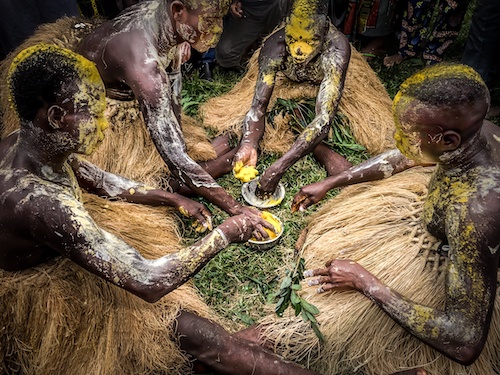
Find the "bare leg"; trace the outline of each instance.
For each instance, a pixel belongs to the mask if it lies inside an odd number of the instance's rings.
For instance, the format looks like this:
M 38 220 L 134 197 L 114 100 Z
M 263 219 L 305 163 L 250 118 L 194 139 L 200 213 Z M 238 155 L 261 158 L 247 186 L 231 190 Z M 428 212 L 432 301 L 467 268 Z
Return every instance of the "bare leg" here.
M 183 311 L 177 319 L 176 331 L 180 338 L 181 348 L 212 370 L 221 375 L 264 375 L 268 374 L 279 375 L 319 375 L 318 373 L 305 369 L 294 363 L 286 361 L 259 346 L 230 334 L 220 326 L 196 315 Z
M 351 167 L 353 165 L 343 157 L 328 147 L 321 143 L 313 149 L 313 155 L 318 161 L 326 170 L 328 176 L 335 175 Z
M 369 37 L 368 39 L 369 41 L 365 46 L 360 49 L 360 51 L 363 55 L 367 61 L 369 61 L 375 57 L 377 56 L 385 53 L 384 42 L 384 37 Z
M 232 170 L 232 161 L 237 149 L 230 149 L 230 151 L 221 156 L 220 156 L 215 159 L 204 162 L 199 162 L 199 165 L 203 168 L 214 178 L 218 178 Z M 176 179 L 171 176 L 168 183 L 172 190 L 176 193 L 187 196 L 192 195 L 192 191 L 185 185 Z
M 231 151 L 232 149 L 229 139 L 230 139 L 229 135 L 222 135 L 213 139 L 211 143 L 215 150 L 217 155 L 217 157 L 219 157 Z

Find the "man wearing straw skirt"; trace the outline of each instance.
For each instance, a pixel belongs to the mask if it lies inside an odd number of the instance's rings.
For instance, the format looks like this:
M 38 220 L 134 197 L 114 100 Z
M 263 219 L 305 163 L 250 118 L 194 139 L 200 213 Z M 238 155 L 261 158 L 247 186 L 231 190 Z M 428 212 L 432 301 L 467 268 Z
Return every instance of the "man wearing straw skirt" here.
M 222 18 L 230 6 L 227 0 L 154 0 L 139 3 L 128 8 L 116 18 L 105 23 L 90 33 L 80 44 L 77 51 L 95 63 L 105 84 L 108 97 L 120 100 L 128 100 L 137 99 L 152 141 L 165 163 L 176 178 L 176 183 L 204 197 L 231 215 L 247 214 L 258 230 L 265 224 L 258 210 L 242 205 L 217 184 L 212 175 L 193 160 L 187 153 L 181 127 L 181 110 L 180 97 L 182 81 L 180 65 L 189 59 L 191 46 L 201 53 L 216 45 L 222 31 Z M 226 164 L 226 172 L 230 170 L 231 156 L 220 161 Z M 221 174 L 221 166 L 216 165 L 212 174 L 217 177 Z M 132 159 L 131 163 L 140 163 L 141 161 Z M 118 155 L 117 158 L 125 158 L 127 155 Z M 260 231 L 256 231 L 256 236 L 260 237 Z
M 154 206 L 165 205 L 184 206 L 197 219 L 204 220 L 207 213 L 205 207 L 186 198 L 147 187 L 143 185 L 103 171 L 74 154 L 90 154 L 103 138 L 103 132 L 108 126 L 104 116 L 105 102 L 104 85 L 93 63 L 74 52 L 53 45 L 41 44 L 22 51 L 14 60 L 9 73 L 9 85 L 12 102 L 21 120 L 21 130 L 0 141 L 0 198 L 2 205 L 0 216 L 0 240 L 2 244 L 0 263 L 2 277 L 8 278 L 6 271 L 15 272 L 38 267 L 59 257 L 67 258 L 92 274 L 131 293 L 119 303 L 134 306 L 133 294 L 148 302 L 155 302 L 182 285 L 216 254 L 232 242 L 242 242 L 250 238 L 254 229 L 251 220 L 244 215 L 230 217 L 209 234 L 193 245 L 156 259 L 146 259 L 134 248 L 118 237 L 100 228 L 83 206 L 80 185 L 98 194 Z M 285 361 L 262 348 L 228 334 L 222 327 L 191 312 L 181 310 L 172 323 L 178 336 L 180 348 L 221 374 L 286 374 L 311 375 L 318 374 Z M 4 352 L 5 347 L 0 348 L 1 368 L 9 373 L 36 373 L 40 363 L 27 363 L 23 369 L 16 358 L 38 349 L 27 344 L 20 354 L 15 351 Z M 16 347 L 25 337 L 10 337 L 6 327 L 10 327 L 11 322 L 4 321 L 0 332 L 2 343 L 8 342 Z M 31 306 L 30 316 L 38 307 L 42 312 L 58 301 L 46 301 L 42 307 Z M 77 333 L 69 329 L 69 320 L 66 332 L 62 326 L 61 341 Z M 57 289 L 58 281 L 54 279 L 45 289 Z M 78 326 L 76 332 L 86 332 L 91 326 Z M 85 350 L 83 346 L 74 348 L 76 357 Z M 67 348 L 60 348 L 48 354 L 56 356 Z M 114 305 L 108 305 L 105 314 L 110 316 Z M 84 346 L 97 346 L 98 342 L 82 342 Z M 145 321 L 144 331 L 156 322 Z M 13 285 L 2 289 L 2 299 Z M 74 290 L 72 295 L 61 295 L 62 300 L 75 297 Z M 111 343 L 124 350 L 125 343 Z M 132 327 L 112 327 L 124 331 Z M 42 295 L 47 290 L 34 290 Z M 141 314 L 147 314 L 147 308 L 143 308 Z M 28 333 L 26 339 L 37 334 Z M 139 348 L 146 352 L 152 348 Z M 95 368 L 104 364 L 96 363 Z
M 334 259 L 327 262 L 325 267 L 307 270 L 304 275 L 310 278 L 308 284 L 318 286 L 317 294 L 340 289 L 348 289 L 360 292 L 372 301 L 400 326 L 427 345 L 462 365 L 469 366 L 478 359 L 486 343 L 495 303 L 500 251 L 500 129 L 494 124 L 484 119 L 490 105 L 489 91 L 481 78 L 473 69 L 463 65 L 438 64 L 418 72 L 404 82 L 394 100 L 393 109 L 396 126 L 395 137 L 398 149 L 383 154 L 323 181 L 305 186 L 294 196 L 292 211 L 302 211 L 321 200 L 331 188 L 386 178 L 416 165 L 437 164 L 429 185 L 421 219 L 428 232 L 446 245 L 448 262 L 445 271 L 444 308 L 437 308 L 419 303 L 405 297 L 405 290 L 397 292 L 380 281 L 378 277 L 351 259 Z M 491 366 L 498 369 L 500 365 L 497 354 Z M 498 336 L 490 332 L 491 340 L 498 340 Z
M 234 158 L 235 171 L 245 167 L 255 167 L 257 163 L 259 143 L 265 132 L 265 114 L 275 85 L 278 72 L 282 72 L 289 79 L 299 82 L 311 82 L 320 85 L 316 103 L 316 117 L 302 132 L 289 150 L 266 170 L 259 179 L 257 191 L 258 195 L 265 196 L 273 193 L 285 171 L 301 158 L 312 152 L 321 163 L 327 167 L 328 174 L 335 174 L 352 166 L 347 160 L 321 143 L 328 133 L 342 95 L 346 73 L 351 53 L 350 45 L 346 36 L 336 29 L 326 17 L 328 2 L 323 0 L 296 0 L 293 4 L 291 14 L 284 27 L 279 28 L 268 37 L 260 51 L 259 60 L 259 71 L 252 104 L 243 122 L 243 133 L 238 150 Z

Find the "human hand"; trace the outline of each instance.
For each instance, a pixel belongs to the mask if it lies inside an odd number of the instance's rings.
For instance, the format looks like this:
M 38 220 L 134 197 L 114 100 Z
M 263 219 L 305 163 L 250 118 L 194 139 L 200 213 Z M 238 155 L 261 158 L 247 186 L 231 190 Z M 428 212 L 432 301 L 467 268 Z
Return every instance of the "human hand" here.
M 194 218 L 193 226 L 197 232 L 201 233 L 207 230 L 212 230 L 212 225 L 211 214 L 207 207 L 202 204 L 185 197 L 179 197 L 179 203 L 177 207 L 180 213 L 187 217 Z
M 182 43 L 178 45 L 178 49 L 179 59 L 180 63 L 182 64 L 186 62 L 190 59 L 191 55 L 191 45 L 187 42 L 182 42 Z
M 239 162 L 241 162 L 243 166 L 248 166 L 255 167 L 257 163 L 258 158 L 258 154 L 257 145 L 252 144 L 249 142 L 245 142 L 243 141 L 240 145 L 233 159 L 233 165 L 235 165 Z
M 217 227 L 225 234 L 227 239 L 230 243 L 235 242 L 246 242 L 251 238 L 253 234 L 254 228 L 251 217 L 244 213 L 234 216 L 230 217 Z
M 258 197 L 264 199 L 269 197 L 274 194 L 277 188 L 279 182 L 282 176 L 282 172 L 275 171 L 274 165 L 271 165 L 261 176 L 258 181 L 257 187 L 255 193 Z
M 242 5 L 241 1 L 237 0 L 232 3 L 230 7 L 231 13 L 234 17 L 240 18 L 244 17 Z
M 268 229 L 275 233 L 277 232 L 273 225 L 262 217 L 262 212 L 255 208 L 246 206 L 242 206 L 239 210 L 239 214 L 243 214 L 247 216 L 253 228 L 253 236 L 256 240 L 260 241 L 269 238 L 269 234 L 265 231 L 264 227 Z
M 308 282 L 308 286 L 320 285 L 316 292 L 321 293 L 336 289 L 346 289 L 355 290 L 363 292 L 366 284 L 372 275 L 363 267 L 357 263 L 351 260 L 332 259 L 326 263 L 326 268 L 323 268 L 304 271 L 304 278 L 311 278 Z
M 316 182 L 302 187 L 299 191 L 294 197 L 291 207 L 292 213 L 299 211 L 304 211 L 309 207 L 317 203 L 324 198 L 328 190 L 324 186 L 323 182 Z

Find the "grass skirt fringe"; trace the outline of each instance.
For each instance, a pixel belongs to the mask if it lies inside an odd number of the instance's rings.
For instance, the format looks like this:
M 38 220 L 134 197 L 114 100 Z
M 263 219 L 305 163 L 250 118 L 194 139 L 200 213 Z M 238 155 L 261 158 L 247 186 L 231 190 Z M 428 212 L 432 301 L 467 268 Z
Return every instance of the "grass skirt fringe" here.
M 185 375 L 190 373 L 190 363 L 176 345 L 172 324 L 180 309 L 191 311 L 207 318 L 215 318 L 207 306 L 203 303 L 189 282 L 164 297 L 155 304 L 151 304 L 89 273 L 67 259 L 60 258 L 46 264 L 20 272 L 0 271 L 0 373 L 5 374 L 37 375 L 42 374 L 103 375 L 149 375 L 154 374 Z M 178 250 L 180 246 L 175 221 L 166 209 L 145 207 L 121 202 L 111 202 L 85 194 L 86 207 L 101 227 L 120 236 L 149 258 L 156 257 Z
M 355 260 L 372 272 L 390 287 L 417 302 L 439 308 L 444 308 L 445 271 L 447 258 L 436 251 L 440 243 L 423 228 L 420 220 L 422 205 L 425 199 L 430 172 L 423 169 L 406 171 L 384 181 L 356 185 L 345 189 L 311 218 L 302 254 L 306 261 L 306 268 L 321 268 L 329 259 L 338 258 Z M 434 375 L 492 375 L 500 371 L 500 290 L 497 290 L 495 309 L 486 346 L 478 360 L 470 367 L 461 366 L 416 339 L 399 326 L 371 301 L 358 292 L 340 290 L 317 295 L 315 287 L 308 287 L 305 283 L 302 298 L 319 307 L 320 313 L 317 318 L 326 341 L 321 345 L 308 324 L 291 312 L 285 317 L 269 316 L 262 321 L 263 335 L 278 353 L 291 360 L 306 362 L 316 370 L 326 374 L 355 374 L 376 375 L 389 374 L 406 369 L 422 366 Z
M 380 80 L 361 54 L 351 47 L 352 54 L 346 77 L 344 91 L 338 109 L 344 124 L 350 128 L 357 142 L 366 147 L 369 153 L 378 154 L 394 147 L 393 133 L 394 129 L 393 119 L 391 111 L 391 100 Z M 249 69 L 245 76 L 226 94 L 209 100 L 204 104 L 200 108 L 205 126 L 213 129 L 220 134 L 230 131 L 234 132 L 240 136 L 243 120 L 251 105 L 258 73 L 258 60 L 259 51 L 257 51 L 249 62 Z M 263 151 L 268 152 L 284 153 L 290 148 L 295 138 L 291 129 L 285 121 L 280 121 L 274 124 L 267 123 L 264 137 L 260 146 Z M 277 98 L 290 99 L 316 98 L 320 86 L 307 83 L 299 83 L 291 81 L 279 73 L 268 109 L 272 108 Z

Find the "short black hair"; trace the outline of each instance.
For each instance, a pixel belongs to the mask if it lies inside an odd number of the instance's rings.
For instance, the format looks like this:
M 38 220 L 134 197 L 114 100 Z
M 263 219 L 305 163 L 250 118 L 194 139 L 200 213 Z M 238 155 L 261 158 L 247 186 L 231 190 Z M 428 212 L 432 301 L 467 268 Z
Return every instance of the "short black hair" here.
M 35 117 L 38 110 L 42 107 L 44 102 L 55 102 L 58 95 L 62 93 L 63 89 L 76 80 L 81 79 L 80 71 L 77 62 L 76 54 L 68 50 L 59 47 L 55 45 L 41 44 L 26 49 L 20 52 L 15 58 L 9 70 L 8 83 L 10 94 L 10 98 L 19 116 L 23 120 L 27 120 L 32 121 Z
M 406 80 L 400 87 L 400 94 L 404 96 L 413 98 L 419 101 L 430 105 L 444 107 L 453 107 L 476 102 L 482 100 L 489 103 L 490 98 L 488 89 L 481 77 L 475 70 L 468 66 L 460 64 L 441 63 L 427 67 L 416 73 Z

